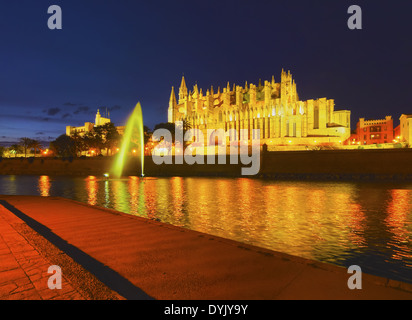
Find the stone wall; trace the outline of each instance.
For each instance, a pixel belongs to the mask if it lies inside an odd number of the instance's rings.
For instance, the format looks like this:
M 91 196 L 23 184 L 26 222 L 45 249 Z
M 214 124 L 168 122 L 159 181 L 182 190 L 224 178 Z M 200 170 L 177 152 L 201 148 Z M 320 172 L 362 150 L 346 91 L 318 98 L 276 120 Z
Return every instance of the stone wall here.
M 259 174 L 251 177 L 258 177 L 296 179 L 365 179 L 374 178 L 401 179 L 412 180 L 412 149 L 389 149 L 385 150 L 330 150 L 267 152 L 261 154 L 261 165 Z M 114 157 L 96 157 L 92 158 L 64 159 L 60 158 L 31 158 L 1 159 L 0 164 L 0 175 L 64 175 L 75 176 L 102 175 L 110 172 Z M 159 165 L 154 164 L 151 157 L 147 156 L 145 160 L 145 176 L 220 176 L 237 177 L 241 176 L 241 168 L 250 166 L 243 165 L 239 160 L 239 164 L 230 164 L 229 156 L 225 164 L 196 164 L 190 165 L 186 164 L 176 165 L 165 164 Z M 131 157 L 125 167 L 124 175 L 141 175 L 139 158 Z

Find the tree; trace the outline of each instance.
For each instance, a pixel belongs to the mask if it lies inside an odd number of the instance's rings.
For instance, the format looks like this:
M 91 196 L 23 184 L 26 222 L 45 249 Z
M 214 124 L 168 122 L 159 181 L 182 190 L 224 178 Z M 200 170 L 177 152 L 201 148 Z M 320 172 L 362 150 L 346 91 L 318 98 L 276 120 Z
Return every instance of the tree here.
M 21 148 L 22 149 L 20 145 L 16 144 L 12 144 L 14 145 L 11 145 L 8 149 L 9 152 L 13 154 L 14 154 L 15 158 L 17 155 L 17 153 L 21 152 Z
M 85 145 L 86 150 L 94 149 L 96 150 L 98 154 L 100 154 L 103 147 L 103 139 L 100 131 L 98 129 L 96 132 L 95 127 L 93 130 L 88 132 L 83 136 L 83 140 Z
M 20 139 L 20 144 L 22 147 L 24 151 L 25 157 L 27 156 L 27 149 L 30 148 L 31 142 L 32 144 L 32 139 L 25 137 L 21 138 Z
M 73 139 L 65 134 L 62 134 L 55 140 L 51 142 L 50 141 L 50 145 L 49 149 L 53 151 L 54 154 L 60 156 L 65 157 L 72 156 L 76 156 L 76 147 L 74 139 Z
M 176 128 L 174 123 L 170 123 L 168 122 L 166 123 L 160 123 L 155 125 L 154 130 L 155 132 L 158 129 L 164 129 L 168 130 L 171 134 L 173 141 L 175 141 L 175 130 Z M 155 137 L 158 138 L 160 137 Z
M 75 148 L 76 156 L 78 156 L 82 153 L 81 152 L 86 150 L 86 149 L 83 137 L 81 137 L 77 131 L 74 131 L 71 137 L 74 142 Z
M 184 139 L 184 145 L 185 147 L 192 142 L 190 141 L 185 141 L 185 136 L 187 132 L 191 129 L 192 129 L 191 125 L 187 120 L 183 120 L 181 125 L 177 126 L 176 130 L 181 131 L 182 131 L 182 135 Z
M 110 155 L 112 150 L 112 149 L 118 146 L 120 142 L 122 137 L 118 132 L 112 121 L 101 126 L 95 127 L 96 132 L 101 136 L 102 141 L 102 145 L 107 151 L 110 150 Z
M 2 157 L 6 149 L 5 147 L 1 146 L 0 147 L 0 159 Z
M 143 127 L 144 135 L 144 144 L 146 145 L 149 141 L 151 137 L 152 133 L 149 127 L 145 126 Z
M 36 157 L 36 150 L 39 150 L 40 152 L 41 147 L 42 147 L 40 142 L 37 140 L 31 140 L 31 142 L 29 146 L 29 147 L 34 149 L 34 154 Z

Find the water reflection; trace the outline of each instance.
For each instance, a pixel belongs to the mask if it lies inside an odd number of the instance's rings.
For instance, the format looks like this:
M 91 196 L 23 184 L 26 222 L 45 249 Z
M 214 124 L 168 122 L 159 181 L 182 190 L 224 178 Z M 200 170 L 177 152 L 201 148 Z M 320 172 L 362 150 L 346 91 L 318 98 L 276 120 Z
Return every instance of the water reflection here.
M 50 196 L 50 190 L 51 186 L 50 177 L 48 176 L 40 176 L 38 182 L 38 188 L 41 196 L 46 196 L 44 197 Z
M 187 224 L 185 217 L 187 213 L 185 209 L 185 196 L 184 187 L 183 182 L 184 184 L 183 178 L 179 177 L 174 177 L 170 179 L 170 185 L 172 200 L 173 208 L 172 212 L 174 220 L 174 224 L 179 226 L 183 226 Z
M 0 194 L 35 194 L 43 196 L 62 196 L 94 205 L 101 206 L 219 236 L 295 255 L 345 266 L 357 263 L 366 272 L 411 282 L 412 254 L 412 185 L 350 183 L 278 182 L 244 178 L 235 179 L 217 178 L 148 178 L 134 177 L 107 180 L 92 176 L 85 178 L 75 178 L 12 176 L 0 176 Z
M 387 211 L 388 215 L 385 219 L 388 229 L 392 234 L 392 238 L 390 241 L 391 246 L 397 249 L 393 253 L 391 257 L 393 259 L 410 261 L 406 263 L 412 268 L 412 263 L 409 262 L 412 260 L 412 255 L 409 249 L 411 244 L 410 240 L 412 232 L 412 225 L 410 218 L 411 198 L 412 194 L 411 190 L 397 189 L 389 190 L 391 198 L 388 202 Z
M 98 187 L 97 178 L 94 176 L 89 176 L 86 180 L 86 188 L 88 196 L 88 200 L 87 202 L 91 205 L 96 205 L 97 203 L 97 199 Z
M 142 204 L 141 201 L 143 198 L 141 190 L 141 186 L 139 183 L 139 178 L 135 176 L 133 176 L 129 178 L 128 183 L 128 192 L 130 196 L 130 201 L 129 199 L 130 207 L 130 213 L 135 214 L 137 214 L 140 210 L 144 208 L 144 201 Z
M 128 187 L 124 180 L 116 179 L 112 180 L 105 180 L 105 189 L 107 189 L 108 198 L 111 203 L 110 207 L 118 211 L 125 212 L 130 212 L 130 199 L 129 201 L 130 196 L 128 193 Z

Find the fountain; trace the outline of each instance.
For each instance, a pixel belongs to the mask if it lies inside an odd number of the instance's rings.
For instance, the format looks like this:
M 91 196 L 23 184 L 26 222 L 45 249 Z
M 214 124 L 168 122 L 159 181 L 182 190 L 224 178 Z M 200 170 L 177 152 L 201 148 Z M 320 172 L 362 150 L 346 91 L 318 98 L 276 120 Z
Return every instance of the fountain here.
M 113 175 L 117 177 L 121 177 L 122 175 L 126 159 L 126 156 L 133 138 L 137 137 L 139 142 L 140 152 L 141 172 L 141 176 L 144 177 L 144 140 L 143 119 L 141 106 L 139 101 L 135 107 L 132 113 L 129 117 L 127 121 L 123 138 L 119 152 L 117 153 L 115 161 L 113 165 L 112 170 Z

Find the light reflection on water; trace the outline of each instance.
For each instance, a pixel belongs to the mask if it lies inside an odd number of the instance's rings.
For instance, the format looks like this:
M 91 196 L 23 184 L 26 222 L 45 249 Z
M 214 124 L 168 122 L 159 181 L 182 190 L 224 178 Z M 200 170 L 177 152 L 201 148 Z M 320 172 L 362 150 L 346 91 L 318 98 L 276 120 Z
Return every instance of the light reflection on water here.
M 412 282 L 412 184 L 387 184 L 328 182 L 281 182 L 242 178 L 235 179 L 223 178 L 147 178 L 133 177 L 107 180 L 92 176 L 84 178 L 17 176 L 0 176 L 0 194 L 26 194 L 46 196 L 60 196 L 152 219 L 157 219 L 163 222 L 303 257 L 344 266 L 357 264 L 366 272 L 394 279 Z

